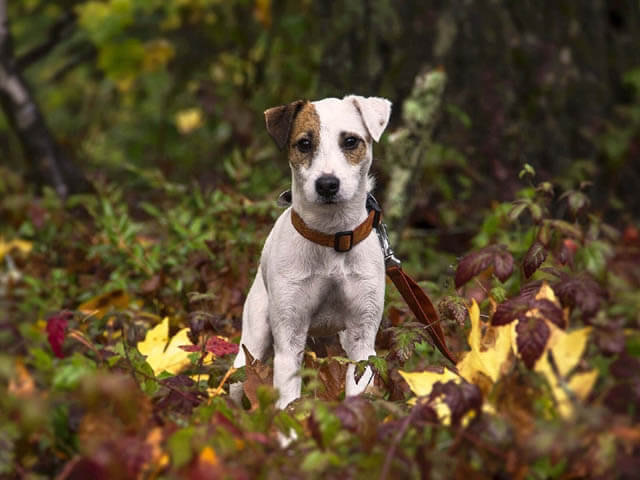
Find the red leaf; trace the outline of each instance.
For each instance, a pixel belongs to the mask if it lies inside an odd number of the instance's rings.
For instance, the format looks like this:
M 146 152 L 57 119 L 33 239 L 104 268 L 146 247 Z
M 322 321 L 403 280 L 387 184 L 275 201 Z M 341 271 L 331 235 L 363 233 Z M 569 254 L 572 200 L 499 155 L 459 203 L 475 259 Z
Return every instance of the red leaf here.
M 515 328 L 516 332 L 516 339 L 518 352 L 525 364 L 529 369 L 533 368 L 536 362 L 544 352 L 547 342 L 550 336 L 550 330 L 547 324 L 542 318 L 534 317 L 530 317 L 525 320 L 519 321 Z
M 543 244 L 537 241 L 535 241 L 526 253 L 524 257 L 522 262 L 524 273 L 526 278 L 529 278 L 538 268 L 544 261 L 547 256 L 547 251 Z
M 477 275 L 493 265 L 494 273 L 501 281 L 505 281 L 513 273 L 513 258 L 503 245 L 491 245 L 480 250 L 472 252 L 464 257 L 460 262 L 456 271 L 455 280 L 455 286 L 458 288 L 469 281 L 473 277 Z
M 61 358 L 65 357 L 64 353 L 62 349 L 63 343 L 66 336 L 66 332 L 68 324 L 68 320 L 73 316 L 71 312 L 67 311 L 62 311 L 48 318 L 46 328 L 49 343 L 56 357 Z
M 231 343 L 221 338 L 216 336 L 211 336 L 207 341 L 205 348 L 206 351 L 218 356 L 222 356 L 232 354 L 237 354 L 239 350 L 238 344 Z

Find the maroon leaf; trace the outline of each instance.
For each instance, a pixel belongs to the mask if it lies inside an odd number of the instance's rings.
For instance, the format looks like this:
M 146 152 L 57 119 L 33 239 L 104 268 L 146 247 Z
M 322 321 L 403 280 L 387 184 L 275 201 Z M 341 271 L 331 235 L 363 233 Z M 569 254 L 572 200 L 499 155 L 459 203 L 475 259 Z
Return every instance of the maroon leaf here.
M 204 394 L 197 389 L 197 385 L 195 381 L 186 375 L 175 375 L 159 381 L 160 385 L 164 387 L 154 400 L 155 410 L 160 411 L 169 410 L 187 415 L 190 415 L 193 409 L 199 405 L 204 399 Z
M 604 355 L 608 356 L 621 353 L 624 351 L 626 338 L 625 339 L 625 334 L 622 328 L 613 326 L 600 327 L 595 337 L 595 343 Z
M 542 281 L 534 281 L 524 284 L 521 288 L 518 297 L 529 300 L 534 298 L 538 294 L 543 283 Z
M 603 291 L 595 280 L 589 274 L 584 273 L 574 276 L 570 276 L 564 273 L 559 273 L 560 280 L 553 285 L 554 290 L 558 296 L 563 306 L 580 309 L 585 319 L 591 318 L 599 311 L 604 295 Z
M 197 352 L 201 351 L 201 347 L 197 345 L 180 345 L 179 348 L 185 351 L 193 353 L 193 352 Z
M 513 258 L 503 245 L 492 245 L 468 254 L 461 260 L 456 271 L 455 280 L 455 286 L 458 288 L 469 281 L 473 277 L 477 275 L 493 265 L 495 275 L 503 282 L 513 273 Z
M 357 435 L 367 449 L 372 447 L 376 437 L 378 422 L 376 416 L 376 412 L 371 402 L 360 396 L 349 397 L 336 407 L 334 413 L 341 421 L 343 428 Z
M 515 320 L 525 318 L 525 314 L 529 309 L 529 302 L 521 297 L 515 297 L 504 302 L 498 306 L 491 320 L 491 324 L 495 326 L 505 325 Z
M 491 324 L 495 326 L 505 325 L 516 320 L 525 321 L 530 317 L 525 314 L 533 309 L 537 310 L 535 317 L 541 319 L 545 319 L 555 324 L 561 328 L 566 328 L 566 323 L 562 309 L 557 305 L 547 299 L 535 299 L 540 289 L 541 282 L 533 282 L 522 287 L 520 294 L 518 296 L 499 304 L 491 320 Z
M 566 328 L 566 323 L 562 309 L 548 299 L 541 299 L 537 300 L 533 300 L 529 306 L 533 309 L 537 309 L 538 313 L 536 317 L 545 319 L 550 321 L 560 328 Z
M 456 426 L 467 412 L 474 410 L 479 414 L 482 406 L 482 395 L 480 389 L 475 385 L 467 382 L 463 382 L 459 384 L 453 381 L 445 383 L 437 382 L 434 386 L 429 398 L 431 400 L 443 395 L 443 400 L 449 408 L 451 412 L 451 421 L 452 425 Z
M 640 359 L 631 355 L 625 351 L 618 356 L 614 362 L 610 365 L 609 370 L 613 377 L 617 379 L 626 380 L 637 378 L 640 371 Z
M 68 324 L 68 320 L 72 317 L 72 313 L 68 311 L 62 311 L 48 318 L 46 328 L 48 341 L 56 357 L 61 358 L 65 356 L 62 348 L 65 337 Z
M 512 255 L 505 249 L 507 248 L 501 247 L 496 253 L 493 260 L 494 266 L 494 273 L 500 281 L 504 282 L 510 277 L 513 272 L 514 261 Z
M 547 251 L 543 244 L 538 241 L 535 241 L 526 253 L 523 259 L 522 264 L 524 272 L 526 278 L 529 278 L 538 268 L 544 261 L 547 255 Z
M 527 367 L 531 370 L 544 351 L 550 335 L 550 329 L 544 320 L 538 317 L 530 317 L 525 320 L 520 320 L 516 326 L 516 339 L 518 352 Z
M 217 336 L 213 336 L 208 339 L 205 347 L 206 351 L 213 354 L 218 356 L 222 356 L 232 354 L 237 354 L 239 350 L 238 344 L 231 343 Z
M 217 356 L 222 356 L 232 354 L 238 354 L 239 348 L 237 344 L 231 343 L 217 336 L 212 336 L 207 341 L 204 348 L 206 352 L 212 353 Z M 201 351 L 202 347 L 198 345 L 182 345 L 178 347 L 187 352 L 197 352 Z

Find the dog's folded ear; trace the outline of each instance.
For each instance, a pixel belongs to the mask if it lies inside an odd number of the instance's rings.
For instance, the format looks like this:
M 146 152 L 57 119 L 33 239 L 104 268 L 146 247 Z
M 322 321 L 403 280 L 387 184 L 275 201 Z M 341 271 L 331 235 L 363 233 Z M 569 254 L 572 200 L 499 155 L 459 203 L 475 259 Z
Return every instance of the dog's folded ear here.
M 364 97 L 355 95 L 345 96 L 344 100 L 352 100 L 361 115 L 366 128 L 374 141 L 378 142 L 389 121 L 391 110 L 391 102 L 386 99 L 378 97 Z
M 286 145 L 288 141 L 293 121 L 300 110 L 306 101 L 302 100 L 298 100 L 288 104 L 267 109 L 264 113 L 267 131 L 274 140 L 279 149 L 282 150 Z

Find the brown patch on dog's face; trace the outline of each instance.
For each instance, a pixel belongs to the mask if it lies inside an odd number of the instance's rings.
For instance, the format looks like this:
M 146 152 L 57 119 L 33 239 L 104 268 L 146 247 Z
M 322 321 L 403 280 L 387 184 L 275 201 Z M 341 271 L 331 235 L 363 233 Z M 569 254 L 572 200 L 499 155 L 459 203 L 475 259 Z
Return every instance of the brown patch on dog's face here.
M 266 127 L 268 132 L 274 140 L 279 149 L 283 149 L 287 144 L 287 142 L 290 137 L 291 130 L 294 119 L 300 110 L 306 102 L 302 100 L 297 100 L 286 105 L 270 108 L 264 112 Z
M 364 161 L 367 155 L 367 142 L 358 134 L 350 132 L 341 132 L 339 142 L 341 150 L 350 164 L 357 165 Z
M 294 119 L 289 140 L 289 161 L 293 167 L 297 167 L 301 165 L 308 167 L 311 163 L 313 156 L 317 150 L 320 139 L 320 119 L 312 103 L 306 102 L 301 108 Z

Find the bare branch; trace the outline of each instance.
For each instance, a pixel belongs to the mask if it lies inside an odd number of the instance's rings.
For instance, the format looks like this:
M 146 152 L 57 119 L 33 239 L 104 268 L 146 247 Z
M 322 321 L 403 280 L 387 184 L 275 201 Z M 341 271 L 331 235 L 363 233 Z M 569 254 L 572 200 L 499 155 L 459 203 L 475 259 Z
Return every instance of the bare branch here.
M 72 28 L 76 20 L 76 15 L 72 12 L 67 12 L 50 27 L 47 40 L 31 49 L 16 59 L 16 68 L 21 71 L 27 68 L 50 53 L 54 49 L 66 38 L 70 35 L 73 30 Z

